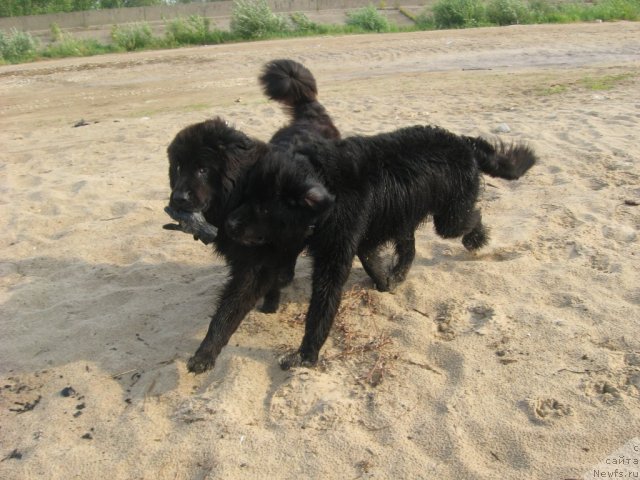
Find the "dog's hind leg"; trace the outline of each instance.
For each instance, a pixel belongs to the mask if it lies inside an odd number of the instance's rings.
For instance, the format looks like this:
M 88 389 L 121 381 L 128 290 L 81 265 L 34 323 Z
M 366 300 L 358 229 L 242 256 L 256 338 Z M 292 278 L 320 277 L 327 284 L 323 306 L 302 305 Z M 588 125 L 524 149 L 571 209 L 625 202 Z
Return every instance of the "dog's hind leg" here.
M 295 267 L 297 258 L 293 258 L 293 260 L 286 261 L 284 264 L 278 271 L 277 277 L 267 292 L 264 298 L 263 303 L 259 310 L 264 313 L 275 313 L 279 308 L 281 293 L 281 289 L 292 283 L 295 273 Z
M 486 245 L 489 239 L 487 229 L 482 223 L 481 218 L 481 214 L 479 210 L 474 210 L 469 217 L 467 225 L 467 229 L 462 238 L 463 245 L 467 250 L 472 251 L 480 248 Z
M 397 285 L 405 280 L 415 257 L 415 243 L 414 230 L 411 230 L 404 235 L 395 239 L 395 249 L 397 257 L 397 260 L 390 273 L 388 282 L 389 290 L 393 290 Z
M 265 296 L 262 304 L 259 310 L 263 313 L 274 313 L 278 310 L 280 303 L 281 291 L 280 286 L 276 281 L 267 292 Z
M 382 259 L 379 254 L 377 247 L 371 248 L 365 248 L 361 246 L 358 251 L 358 257 L 365 271 L 373 281 L 377 290 L 383 292 L 390 291 L 389 281 L 386 269 L 384 268 Z
M 473 250 L 483 247 L 488 241 L 488 233 L 481 221 L 481 215 L 479 210 L 475 209 L 471 206 L 465 206 L 451 207 L 444 212 L 434 215 L 434 224 L 437 234 L 444 238 L 456 238 L 463 236 L 462 244 L 469 250 Z

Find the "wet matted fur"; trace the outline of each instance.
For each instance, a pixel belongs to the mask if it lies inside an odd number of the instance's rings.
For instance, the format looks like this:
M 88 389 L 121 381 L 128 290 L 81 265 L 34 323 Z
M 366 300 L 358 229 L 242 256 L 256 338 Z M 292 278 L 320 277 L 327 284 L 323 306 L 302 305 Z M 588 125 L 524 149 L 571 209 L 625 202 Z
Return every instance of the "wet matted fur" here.
M 305 324 L 305 334 L 299 350 L 281 359 L 282 368 L 305 364 L 314 364 L 327 337 L 339 305 L 343 286 L 349 274 L 354 256 L 358 256 L 365 270 L 381 291 L 387 291 L 405 279 L 415 256 L 414 232 L 428 217 L 432 216 L 437 234 L 445 238 L 462 237 L 462 243 L 469 251 L 485 246 L 488 238 L 477 204 L 481 173 L 512 180 L 524 174 L 537 161 L 534 152 L 525 145 L 492 144 L 480 138 L 459 136 L 438 127 L 416 126 L 378 135 L 353 137 L 337 141 L 319 140 L 287 150 L 271 151 L 250 171 L 243 204 L 228 216 L 229 232 L 238 243 L 276 245 L 286 251 L 288 245 L 296 245 L 306 237 L 308 251 L 313 258 L 313 289 Z M 388 270 L 384 267 L 378 248 L 392 242 L 397 255 L 396 263 Z
M 249 137 L 218 117 L 186 127 L 175 137 L 168 148 L 170 184 L 171 188 L 170 207 L 177 212 L 202 212 L 207 222 L 218 228 L 218 234 L 213 242 L 215 250 L 228 262 L 230 275 L 222 290 L 217 308 L 211 320 L 208 332 L 194 356 L 188 362 L 188 370 L 199 373 L 213 367 L 216 358 L 242 320 L 263 296 L 262 312 L 274 312 L 278 308 L 281 288 L 292 281 L 297 257 L 305 245 L 303 240 L 284 249 L 268 245 L 239 244 L 230 240 L 225 229 L 227 216 L 243 191 L 244 180 L 249 169 L 270 150 L 284 148 L 296 140 L 308 142 L 321 138 L 340 138 L 339 132 L 325 109 L 317 100 L 316 82 L 310 71 L 297 62 L 289 60 L 276 60 L 265 65 L 260 80 L 266 96 L 283 104 L 290 117 L 290 124 L 276 132 L 268 144 Z

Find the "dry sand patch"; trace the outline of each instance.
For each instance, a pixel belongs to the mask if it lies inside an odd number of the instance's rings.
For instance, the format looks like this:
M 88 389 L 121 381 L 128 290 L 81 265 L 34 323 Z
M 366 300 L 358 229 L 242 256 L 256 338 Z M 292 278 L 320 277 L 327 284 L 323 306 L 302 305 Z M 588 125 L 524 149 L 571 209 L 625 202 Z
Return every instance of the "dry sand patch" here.
M 640 23 L 554 25 L 272 41 L 0 66 L 0 192 L 1 224 L 0 478 L 404 478 L 517 479 L 578 478 L 636 436 L 640 427 L 639 250 L 640 152 L 636 142 L 640 113 Z M 393 294 L 376 293 L 356 261 L 341 318 L 322 354 L 326 361 L 318 369 L 281 372 L 275 362 L 280 350 L 298 344 L 310 289 L 310 262 L 301 257 L 293 286 L 284 292 L 282 310 L 274 316 L 252 311 L 221 355 L 213 372 L 198 376 L 186 373 L 185 362 L 203 335 L 227 270 L 202 244 L 161 229 L 168 192 L 166 146 L 182 126 L 220 114 L 249 134 L 266 139 L 286 120 L 277 107 L 262 97 L 255 78 L 264 61 L 285 56 L 302 61 L 316 74 L 321 98 L 345 135 L 375 133 L 417 123 L 434 123 L 460 133 L 529 141 L 542 157 L 539 165 L 517 183 L 486 179 L 481 208 L 492 235 L 490 246 L 472 256 L 457 242 L 441 240 L 428 223 L 417 232 L 417 259 L 406 283 Z M 503 123 L 510 131 L 494 132 Z

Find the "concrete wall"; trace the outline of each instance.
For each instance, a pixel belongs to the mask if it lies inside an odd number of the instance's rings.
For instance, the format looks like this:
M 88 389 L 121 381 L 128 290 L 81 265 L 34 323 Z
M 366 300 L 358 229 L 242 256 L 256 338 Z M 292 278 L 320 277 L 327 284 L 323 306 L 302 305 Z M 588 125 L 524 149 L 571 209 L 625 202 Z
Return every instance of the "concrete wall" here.
M 97 10 L 78 12 L 38 15 L 19 17 L 0 18 L 0 29 L 7 31 L 13 28 L 25 31 L 38 31 L 49 30 L 53 23 L 64 29 L 79 29 L 107 25 L 122 24 L 138 22 L 159 22 L 165 19 L 195 15 L 213 18 L 230 16 L 233 2 L 228 0 L 214 2 L 183 4 L 171 6 L 160 6 Z M 275 12 L 290 12 L 299 11 L 306 12 L 322 10 L 359 8 L 375 2 L 371 0 L 267 0 Z M 408 3 L 423 3 L 419 0 L 415 0 Z

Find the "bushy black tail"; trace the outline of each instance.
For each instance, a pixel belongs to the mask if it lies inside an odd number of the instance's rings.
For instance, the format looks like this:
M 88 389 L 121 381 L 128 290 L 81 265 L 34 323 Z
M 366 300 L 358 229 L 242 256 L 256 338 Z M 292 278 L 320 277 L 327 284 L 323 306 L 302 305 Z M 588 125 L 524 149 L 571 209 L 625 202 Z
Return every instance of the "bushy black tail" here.
M 301 64 L 295 61 L 287 59 L 280 59 L 269 62 L 265 65 L 259 79 L 264 91 L 265 95 L 271 99 L 284 104 L 289 107 L 294 107 L 304 103 L 308 103 L 316 101 L 317 95 L 317 88 L 315 79 L 311 72 Z
M 527 172 L 537 161 L 537 157 L 534 151 L 529 147 L 523 144 L 516 143 L 509 145 L 499 142 L 492 144 L 483 139 L 476 137 L 465 137 L 472 147 L 479 167 L 482 172 L 494 177 L 498 177 L 510 180 L 514 180 L 519 178 Z

